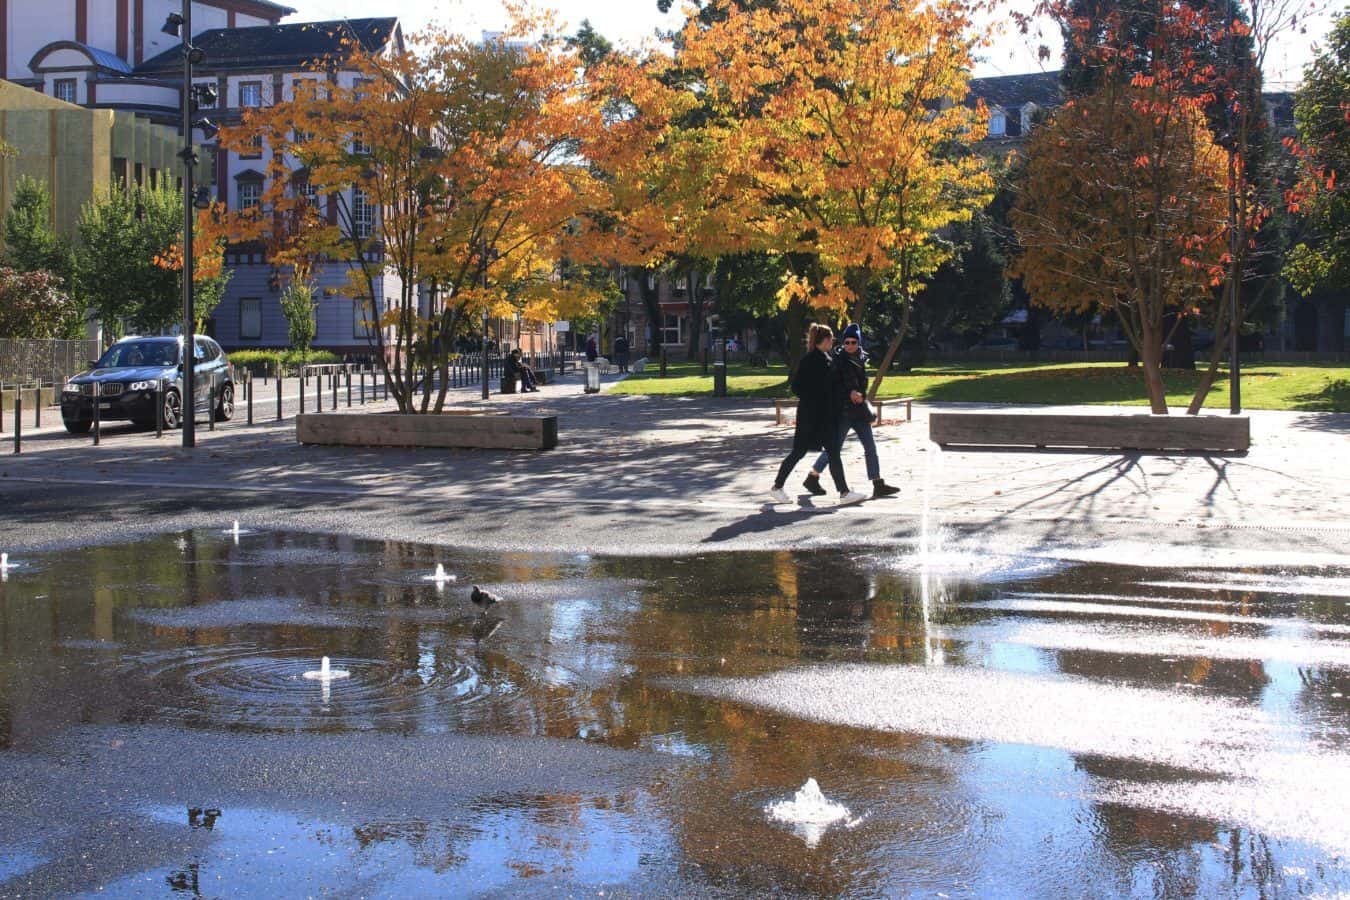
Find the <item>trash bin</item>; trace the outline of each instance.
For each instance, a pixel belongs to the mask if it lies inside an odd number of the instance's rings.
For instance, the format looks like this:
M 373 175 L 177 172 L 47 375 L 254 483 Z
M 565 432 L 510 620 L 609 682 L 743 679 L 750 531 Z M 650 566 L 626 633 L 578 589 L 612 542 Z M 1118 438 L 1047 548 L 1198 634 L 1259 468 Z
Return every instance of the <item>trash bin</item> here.
M 713 392 L 715 397 L 723 397 L 727 396 L 727 372 L 726 363 L 722 361 L 718 361 L 713 364 Z
M 584 365 L 584 393 L 599 393 L 601 389 L 601 369 L 599 365 L 592 363 L 588 363 Z

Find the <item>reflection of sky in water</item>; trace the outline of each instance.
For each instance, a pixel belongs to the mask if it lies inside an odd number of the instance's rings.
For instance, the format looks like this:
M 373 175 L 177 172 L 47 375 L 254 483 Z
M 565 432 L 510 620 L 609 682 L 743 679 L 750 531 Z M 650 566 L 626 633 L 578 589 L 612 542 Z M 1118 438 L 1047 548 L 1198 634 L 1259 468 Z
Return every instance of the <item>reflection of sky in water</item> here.
M 710 554 L 696 559 L 650 560 L 439 555 L 465 580 L 500 586 L 505 600 L 488 615 L 503 627 L 482 639 L 466 601 L 407 584 L 435 563 L 427 547 L 261 534 L 241 550 L 197 537 L 146 542 L 147 552 L 75 551 L 62 575 L 28 572 L 50 602 L 14 578 L 0 591 L 8 659 L 0 655 L 0 713 L 21 737 L 94 721 L 188 725 L 193 733 L 244 726 L 304 731 L 323 749 L 327 731 L 496 734 L 573 739 L 662 754 L 680 774 L 620 781 L 623 797 L 506 798 L 418 810 L 424 822 L 377 803 L 369 816 L 290 799 L 286 785 L 222 816 L 213 832 L 195 830 L 181 861 L 114 883 L 113 895 L 144 896 L 194 863 L 204 892 L 241 895 L 337 891 L 399 897 L 620 885 L 640 892 L 655 870 L 683 886 L 707 865 L 744 893 L 1030 895 L 1227 893 L 1344 887 L 1344 768 L 1350 623 L 1343 600 L 1257 593 L 1273 583 L 1337 590 L 1345 573 L 1203 572 L 1082 564 L 936 536 L 928 559 L 925 603 L 916 555 L 818 553 Z M 790 832 L 764 823 L 763 802 L 790 796 L 810 776 L 864 820 L 823 836 L 817 855 Z M 290 672 L 327 654 L 353 671 L 320 716 Z M 0 826 L 0 882 L 43 866 L 54 845 L 32 844 Z M 159 824 L 188 829 L 182 808 L 154 807 Z M 153 785 L 128 785 L 128 803 L 159 802 Z M 1313 874 L 1305 884 L 1284 871 L 1301 866 Z M 93 653 L 96 638 L 120 649 Z
M 48 859 L 40 855 L 12 846 L 0 845 L 0 886 L 9 879 L 16 878 L 36 869 L 47 863 Z
M 1056 668 L 1048 658 L 1036 648 L 999 641 L 991 645 L 985 655 L 984 663 L 986 667 L 1004 671 L 1032 673 L 1052 671 Z
M 201 889 L 206 895 L 249 896 L 315 895 L 367 885 L 360 894 L 387 897 L 430 896 L 528 889 L 535 879 L 546 885 L 558 879 L 599 888 L 631 881 L 638 875 L 644 854 L 669 854 L 673 851 L 637 811 L 617 811 L 610 799 L 557 798 L 551 799 L 505 798 L 501 807 L 448 809 L 444 822 L 397 820 L 350 824 L 302 819 L 288 813 L 265 809 L 227 808 L 195 850 L 186 850 L 179 868 L 138 874 L 108 885 L 99 896 L 138 897 L 159 893 L 173 876 L 194 866 Z M 188 828 L 184 809 L 158 806 L 143 811 L 155 821 Z M 278 884 L 276 867 L 285 866 L 285 880 Z

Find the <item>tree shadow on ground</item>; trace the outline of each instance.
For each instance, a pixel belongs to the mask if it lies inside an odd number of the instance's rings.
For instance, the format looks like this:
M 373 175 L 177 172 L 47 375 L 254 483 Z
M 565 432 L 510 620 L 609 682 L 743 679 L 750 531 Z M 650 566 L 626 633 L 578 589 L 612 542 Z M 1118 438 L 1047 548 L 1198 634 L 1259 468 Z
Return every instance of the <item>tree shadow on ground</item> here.
M 1295 395 L 1291 408 L 1298 411 L 1321 412 L 1336 412 L 1343 413 L 1350 412 L 1350 379 L 1337 379 L 1331 381 L 1318 391 Z M 1331 430 L 1344 430 L 1339 427 Z

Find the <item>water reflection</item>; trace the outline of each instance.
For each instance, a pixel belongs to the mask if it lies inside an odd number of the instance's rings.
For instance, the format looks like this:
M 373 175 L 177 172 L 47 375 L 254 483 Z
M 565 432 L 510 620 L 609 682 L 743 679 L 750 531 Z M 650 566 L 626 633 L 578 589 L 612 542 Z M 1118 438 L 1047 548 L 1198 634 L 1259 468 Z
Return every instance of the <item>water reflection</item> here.
M 0 765 L 45 756 L 72 728 L 161 726 L 249 735 L 504 735 L 555 738 L 684 761 L 675 775 L 634 774 L 622 791 L 487 796 L 435 818 L 295 801 L 276 784 L 276 808 L 244 802 L 189 808 L 188 823 L 202 838 L 191 860 L 166 860 L 150 873 L 176 891 L 251 892 L 278 871 L 338 889 L 369 877 L 381 892 L 643 884 L 740 892 L 1102 894 L 1330 890 L 1350 886 L 1343 862 L 1350 838 L 1334 820 L 1335 764 L 1346 760 L 1350 627 L 1338 572 L 1206 571 L 1202 581 L 1170 571 L 1001 561 L 991 582 L 936 537 L 927 562 L 834 552 L 740 553 L 671 560 L 523 554 L 484 555 L 392 542 L 257 532 L 241 543 L 213 532 L 164 535 L 130 547 L 93 547 L 31 562 L 0 589 Z M 862 817 L 856 828 L 825 831 L 813 847 L 763 813 L 814 777 L 828 796 Z M 0 845 L 37 862 L 0 870 L 0 888 L 54 856 L 0 812 Z M 124 800 L 181 827 L 183 811 L 148 782 L 132 783 Z M 322 692 L 302 677 L 322 655 L 352 674 Z M 1191 733 L 1232 734 L 1243 734 L 1197 766 Z M 1277 781 L 1234 762 L 1276 752 L 1287 768 Z M 503 598 L 483 614 L 468 600 L 472 583 Z M 134 895 L 146 871 L 97 885 Z M 456 584 L 423 581 L 437 567 L 460 576 Z M 1296 816 L 1276 814 L 1289 801 L 1307 806 Z

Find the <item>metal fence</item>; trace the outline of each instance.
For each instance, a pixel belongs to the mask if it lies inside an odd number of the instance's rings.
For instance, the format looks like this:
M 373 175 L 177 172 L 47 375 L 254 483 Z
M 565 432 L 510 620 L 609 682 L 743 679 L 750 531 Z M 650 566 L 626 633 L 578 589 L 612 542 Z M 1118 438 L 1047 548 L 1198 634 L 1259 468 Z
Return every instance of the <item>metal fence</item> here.
M 6 339 L 0 338 L 0 384 L 62 383 L 70 377 L 88 368 L 88 362 L 102 355 L 99 340 L 66 340 Z

